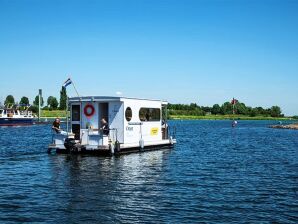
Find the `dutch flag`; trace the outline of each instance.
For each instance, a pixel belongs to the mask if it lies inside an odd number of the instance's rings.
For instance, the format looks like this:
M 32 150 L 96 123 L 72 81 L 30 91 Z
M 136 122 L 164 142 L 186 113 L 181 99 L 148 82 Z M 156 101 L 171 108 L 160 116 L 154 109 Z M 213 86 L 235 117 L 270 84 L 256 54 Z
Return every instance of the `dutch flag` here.
M 72 84 L 72 80 L 69 78 L 64 82 L 63 87 L 67 88 L 66 87 L 71 84 Z

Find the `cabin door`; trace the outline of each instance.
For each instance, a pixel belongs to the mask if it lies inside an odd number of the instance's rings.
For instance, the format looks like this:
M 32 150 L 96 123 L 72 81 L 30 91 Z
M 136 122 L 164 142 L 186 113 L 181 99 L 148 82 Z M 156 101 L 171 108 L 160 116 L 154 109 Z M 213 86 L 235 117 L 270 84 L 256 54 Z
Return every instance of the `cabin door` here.
M 101 127 L 101 119 L 104 118 L 109 124 L 109 112 L 108 112 L 109 110 L 108 103 L 99 103 L 99 117 L 98 115 L 99 119 L 99 127 Z
M 80 131 L 81 115 L 81 105 L 79 104 L 72 104 L 71 109 L 71 125 L 72 133 L 76 134 L 75 135 L 75 139 L 77 140 L 80 140 Z

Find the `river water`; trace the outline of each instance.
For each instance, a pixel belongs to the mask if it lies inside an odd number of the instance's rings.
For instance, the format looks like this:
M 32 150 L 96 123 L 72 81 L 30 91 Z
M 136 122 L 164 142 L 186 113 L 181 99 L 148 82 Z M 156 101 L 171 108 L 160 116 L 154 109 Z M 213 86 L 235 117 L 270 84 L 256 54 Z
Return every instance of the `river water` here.
M 176 136 L 178 143 L 174 149 L 132 154 L 109 158 L 89 156 L 46 154 L 47 146 L 51 139 L 50 125 L 20 127 L 0 128 L 0 223 L 26 222 L 57 223 L 198 223 L 298 223 L 298 131 L 272 129 L 266 128 L 273 121 L 240 121 L 237 128 L 231 129 L 231 121 L 172 121 L 171 125 L 177 128 Z

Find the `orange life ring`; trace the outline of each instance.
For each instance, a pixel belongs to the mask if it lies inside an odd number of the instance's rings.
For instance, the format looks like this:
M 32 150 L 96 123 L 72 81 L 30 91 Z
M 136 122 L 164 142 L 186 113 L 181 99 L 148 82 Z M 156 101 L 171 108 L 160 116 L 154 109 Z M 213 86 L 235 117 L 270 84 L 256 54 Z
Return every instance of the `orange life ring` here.
M 93 105 L 89 104 L 87 104 L 84 108 L 84 114 L 88 117 L 92 117 L 94 115 L 95 111 L 95 109 Z

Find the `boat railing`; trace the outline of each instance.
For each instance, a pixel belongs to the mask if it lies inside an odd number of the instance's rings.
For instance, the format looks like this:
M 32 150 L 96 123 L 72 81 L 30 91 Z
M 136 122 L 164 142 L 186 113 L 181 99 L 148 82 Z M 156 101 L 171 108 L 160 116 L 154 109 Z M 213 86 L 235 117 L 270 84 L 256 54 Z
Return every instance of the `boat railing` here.
M 20 111 L 20 115 L 25 116 L 29 116 L 29 117 L 33 115 L 32 111 L 24 110 L 26 111 Z
M 168 139 L 172 138 L 171 137 L 175 139 L 176 137 L 176 126 L 175 126 L 170 127 L 169 125 L 168 130 Z
M 108 139 L 113 142 L 119 141 L 118 140 L 118 129 L 116 128 L 110 128 L 109 131 Z
M 81 130 L 80 138 L 79 140 L 79 144 L 84 145 L 98 146 L 100 147 L 102 146 L 113 145 L 117 143 L 118 139 L 117 134 L 118 136 L 118 129 L 114 128 L 111 128 L 108 135 L 103 134 L 102 132 L 98 130 L 88 129 Z M 63 145 L 65 139 L 70 137 L 72 135 L 74 139 L 74 134 L 63 131 L 57 133 L 53 128 L 51 132 L 52 136 L 52 144 L 57 145 Z
M 100 130 L 96 129 L 92 129 L 88 128 L 90 129 L 81 129 L 80 140 L 80 144 L 85 145 L 91 145 L 106 146 L 110 144 L 115 144 L 116 141 L 117 143 L 118 137 L 117 138 L 118 133 L 118 129 L 114 128 L 110 128 L 109 130 L 109 134 L 105 134 Z

